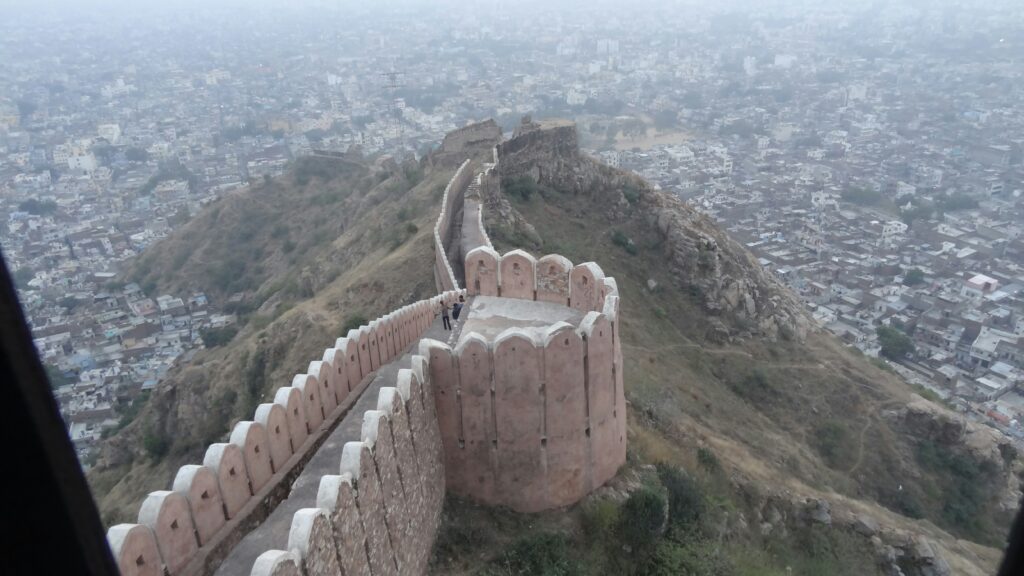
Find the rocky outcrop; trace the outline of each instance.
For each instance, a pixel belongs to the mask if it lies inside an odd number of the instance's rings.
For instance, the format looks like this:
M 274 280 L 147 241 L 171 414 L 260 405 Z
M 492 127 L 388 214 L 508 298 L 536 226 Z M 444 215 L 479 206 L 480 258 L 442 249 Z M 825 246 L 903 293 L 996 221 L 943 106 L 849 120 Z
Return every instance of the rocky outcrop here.
M 612 168 L 580 153 L 574 123 L 562 121 L 534 122 L 526 118 L 511 139 L 498 146 L 499 163 L 498 170 L 502 182 L 526 176 L 543 186 L 562 192 L 589 196 L 598 201 L 587 204 L 603 206 L 609 222 L 622 222 L 628 218 L 639 218 L 660 233 L 667 267 L 680 287 L 701 300 L 711 319 L 708 338 L 717 341 L 747 336 L 803 340 L 814 325 L 796 298 L 760 265 L 746 249 L 728 237 L 708 218 L 669 194 L 656 190 L 636 175 Z M 523 229 L 515 223 L 520 219 L 511 207 L 504 207 L 504 223 L 513 229 Z

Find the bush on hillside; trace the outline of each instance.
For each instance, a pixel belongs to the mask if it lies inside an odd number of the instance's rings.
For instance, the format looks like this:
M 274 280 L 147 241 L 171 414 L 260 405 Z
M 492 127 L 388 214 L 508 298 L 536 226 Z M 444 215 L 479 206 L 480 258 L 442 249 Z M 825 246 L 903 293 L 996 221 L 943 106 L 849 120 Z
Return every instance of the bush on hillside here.
M 879 326 L 876 331 L 880 346 L 882 355 L 892 360 L 901 360 L 908 354 L 912 354 L 915 349 L 913 344 L 909 337 L 900 330 L 886 326 Z
M 622 506 L 617 530 L 622 540 L 636 553 L 644 554 L 655 543 L 665 527 L 666 521 L 666 502 L 664 497 L 658 492 L 650 488 L 644 487 L 632 493 Z
M 657 465 L 658 476 L 667 491 L 668 497 L 669 519 L 673 526 L 683 528 L 692 528 L 701 517 L 704 511 L 704 500 L 700 489 L 694 481 L 677 467 L 662 463 Z
M 561 533 L 541 532 L 524 536 L 518 540 L 494 561 L 494 566 L 485 574 L 497 576 L 574 576 L 581 573 L 577 564 L 570 559 L 568 538 Z

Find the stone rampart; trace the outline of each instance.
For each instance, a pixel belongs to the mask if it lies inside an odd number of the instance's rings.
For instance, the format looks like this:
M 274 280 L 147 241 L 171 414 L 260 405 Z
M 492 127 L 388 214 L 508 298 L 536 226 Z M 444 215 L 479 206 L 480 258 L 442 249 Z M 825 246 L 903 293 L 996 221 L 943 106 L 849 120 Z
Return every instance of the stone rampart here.
M 445 492 L 442 446 L 426 359 L 413 354 L 409 367 L 398 371 L 393 387 L 380 388 L 375 409 L 364 412 L 360 440 L 345 443 L 339 458 L 338 473 L 320 477 L 316 507 L 300 509 L 294 514 L 288 538 L 289 558 L 286 552 L 273 550 L 262 553 L 252 568 L 251 575 L 276 574 L 279 559 L 288 559 L 288 568 L 306 576 L 363 575 L 416 575 L 425 573 L 441 518 Z M 146 550 L 144 542 L 135 548 Z
M 612 478 L 626 458 L 626 412 L 623 385 L 617 284 L 592 262 L 575 265 L 560 254 L 537 258 L 517 249 L 500 256 L 493 248 L 482 222 L 482 201 L 498 196 L 505 159 L 533 153 L 528 146 L 575 146 L 575 131 L 551 144 L 532 132 L 563 127 L 527 123 L 511 142 L 492 147 L 493 159 L 465 160 L 447 185 L 434 231 L 436 296 L 405 307 L 349 332 L 257 410 L 252 421 L 236 423 L 228 442 L 210 445 L 201 464 L 181 467 L 170 490 L 150 493 L 141 507 L 138 524 L 117 524 L 107 534 L 122 575 L 207 575 L 254 528 L 287 498 L 302 469 L 375 378 L 376 401 L 363 413 L 357 439 L 351 416 L 337 430 L 346 436 L 323 445 L 336 447 L 316 458 L 338 459 L 336 471 L 320 477 L 314 507 L 279 509 L 281 518 L 291 514 L 286 551 L 253 549 L 251 575 L 420 575 L 426 573 L 448 489 L 486 504 L 533 512 L 571 505 Z M 515 306 L 549 314 L 561 310 L 572 324 L 542 316 L 524 329 L 519 323 L 489 338 L 470 330 L 455 347 L 424 337 L 441 303 L 466 295 L 537 302 Z M 493 122 L 455 133 L 444 144 L 451 154 L 496 137 Z M 376 371 L 397 361 L 418 340 L 408 367 Z M 300 481 L 319 476 L 321 468 L 310 467 Z M 467 290 L 458 289 L 464 271 Z M 359 411 L 375 398 L 366 395 Z
M 184 465 L 178 472 L 169 491 L 151 492 L 140 508 L 137 524 L 120 524 L 108 530 L 108 539 L 123 576 L 158 574 L 205 574 L 221 560 L 240 539 L 288 495 L 290 484 L 329 433 L 350 409 L 372 379 L 374 371 L 397 358 L 430 327 L 441 299 L 453 300 L 460 292 L 452 291 L 408 305 L 348 333 L 309 365 L 307 373 L 296 375 L 290 385 L 277 389 L 272 402 L 259 405 L 252 421 L 240 421 L 234 427 L 227 442 L 210 445 L 201 464 Z M 391 450 L 394 477 L 389 484 L 393 502 L 409 502 L 408 510 L 425 516 L 405 540 L 418 543 L 422 531 L 428 553 L 444 493 L 439 454 L 441 443 L 435 431 L 433 403 L 424 409 L 422 369 L 417 374 L 406 369 L 389 393 L 381 393 L 377 426 L 367 437 L 371 457 L 376 455 L 373 441 L 384 438 Z M 328 529 L 338 513 L 333 507 L 322 516 L 309 513 L 296 520 L 302 544 L 295 547 L 297 563 L 305 567 L 307 576 L 330 572 L 334 541 L 327 547 L 322 541 L 333 537 Z M 273 567 L 275 571 L 292 560 L 280 555 L 258 561 L 254 573 Z M 419 477 L 421 470 L 435 475 L 437 480 L 427 491 L 427 480 Z M 411 487 L 397 501 L 401 478 L 406 478 Z M 407 564 L 425 562 L 426 553 L 402 559 Z M 413 457 L 414 464 L 398 466 Z M 350 476 L 358 486 L 358 474 Z
M 537 260 L 519 249 L 501 256 L 484 246 L 468 255 L 466 268 L 470 294 L 552 302 L 578 310 L 582 319 L 577 327 L 561 321 L 541 329 L 508 328 L 491 341 L 477 333 L 464 334 L 455 349 L 434 340 L 420 341 L 420 354 L 427 359 L 444 450 L 447 485 L 451 491 L 489 505 L 503 505 L 521 512 L 535 512 L 572 504 L 613 477 L 626 457 L 626 416 L 618 326 L 619 300 L 617 285 L 592 262 L 574 266 L 563 256 L 550 255 Z
M 434 230 L 435 260 L 435 277 L 439 292 L 457 290 L 459 286 L 457 278 L 447 255 L 453 242 L 452 238 L 456 215 L 461 211 L 465 192 L 473 176 L 473 171 L 470 166 L 471 162 L 467 159 L 460 166 L 446 187 L 442 199 L 442 206 Z

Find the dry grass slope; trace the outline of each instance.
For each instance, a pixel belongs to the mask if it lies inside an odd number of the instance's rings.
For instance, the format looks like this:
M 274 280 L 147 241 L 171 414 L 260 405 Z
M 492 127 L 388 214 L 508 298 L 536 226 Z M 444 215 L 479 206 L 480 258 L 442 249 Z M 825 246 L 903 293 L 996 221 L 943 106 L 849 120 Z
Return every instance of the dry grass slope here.
M 144 494 L 167 487 L 179 465 L 201 461 L 207 444 L 224 440 L 235 421 L 250 418 L 257 403 L 271 401 L 269 394 L 299 373 L 341 334 L 346 323 L 357 317 L 372 318 L 434 293 L 431 232 L 440 195 L 452 171 L 414 165 L 377 165 L 336 159 L 308 158 L 300 160 L 288 174 L 214 203 L 168 239 L 153 247 L 126 275 L 156 294 L 203 289 L 217 305 L 239 313 L 241 329 L 227 344 L 198 352 L 193 359 L 175 366 L 131 423 L 108 439 L 89 480 L 106 524 L 133 520 Z
M 740 483 L 774 492 L 823 497 L 882 519 L 883 524 L 932 535 L 953 553 L 952 565 L 966 558 L 964 573 L 992 572 L 999 552 L 967 540 L 1000 547 L 1008 518 L 997 513 L 995 498 L 987 495 L 968 504 L 981 523 L 957 524 L 945 512 L 952 491 L 942 472 L 922 462 L 920 445 L 894 422 L 881 416 L 882 411 L 902 406 L 916 397 L 908 385 L 825 333 L 814 333 L 804 341 L 747 337 L 720 344 L 708 340 L 708 316 L 698 293 L 669 277 L 662 236 L 648 223 L 636 201 L 624 216 L 608 217 L 608 206 L 621 205 L 618 192 L 598 191 L 580 195 L 539 187 L 533 193 L 512 197 L 513 205 L 542 237 L 533 254 L 560 253 L 577 262 L 593 260 L 618 281 L 622 299 L 622 327 L 627 399 L 630 404 L 630 453 L 636 464 L 665 462 L 697 470 L 696 447 L 705 447 L 722 461 Z M 500 252 L 522 245 L 526 237 L 492 222 L 491 236 Z

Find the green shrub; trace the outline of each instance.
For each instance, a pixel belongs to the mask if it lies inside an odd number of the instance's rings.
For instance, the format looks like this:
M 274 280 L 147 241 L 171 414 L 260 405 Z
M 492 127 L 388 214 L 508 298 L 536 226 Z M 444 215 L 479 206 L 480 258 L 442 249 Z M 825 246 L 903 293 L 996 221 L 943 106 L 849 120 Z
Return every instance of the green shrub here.
M 622 506 L 617 529 L 621 539 L 635 551 L 642 552 L 649 549 L 657 540 L 665 525 L 665 511 L 666 505 L 665 498 L 658 492 L 650 488 L 644 487 L 632 493 Z
M 237 325 L 229 325 L 221 328 L 208 328 L 200 331 L 200 335 L 204 343 L 207 348 L 215 348 L 226 344 L 232 340 L 239 330 Z
M 669 518 L 673 526 L 688 528 L 699 521 L 704 511 L 704 498 L 700 487 L 688 476 L 683 473 L 679 468 L 665 464 L 658 464 L 657 469 L 659 478 L 666 489 L 668 496 Z
M 697 448 L 697 459 L 699 465 L 709 472 L 717 472 L 721 468 L 720 463 L 713 451 L 709 448 L 702 446 Z
M 502 181 L 501 186 L 507 196 L 525 201 L 530 199 L 533 194 L 539 190 L 537 183 L 531 178 L 527 176 L 521 176 L 513 178 L 508 178 Z
M 906 355 L 914 353 L 914 345 L 908 336 L 900 330 L 886 326 L 879 326 L 876 331 L 880 346 L 882 355 L 892 360 L 898 360 L 903 359 Z
M 143 446 L 148 455 L 153 459 L 158 460 L 167 454 L 170 446 L 169 442 L 163 434 L 153 428 L 149 428 L 145 433 L 143 439 Z
M 699 542 L 676 542 L 669 540 L 664 540 L 658 543 L 654 553 L 647 564 L 638 572 L 647 576 L 726 576 L 734 573 L 733 567 L 724 559 L 720 557 L 716 547 Z
M 816 428 L 813 440 L 813 444 L 828 466 L 832 468 L 837 469 L 848 464 L 851 450 L 849 435 L 847 429 L 837 422 L 828 422 Z
M 640 195 L 640 191 L 636 188 L 632 186 L 627 186 L 621 191 L 626 200 L 631 204 L 635 204 L 639 199 Z
M 619 519 L 619 507 L 617 503 L 608 499 L 601 499 L 584 505 L 582 509 L 581 522 L 583 530 L 589 539 L 601 538 L 612 533 Z
M 354 314 L 347 317 L 341 329 L 341 336 L 346 337 L 349 331 L 357 329 L 361 326 L 368 324 L 366 317 L 361 314 Z
M 497 574 L 517 576 L 572 576 L 580 574 L 578 565 L 570 559 L 568 539 L 562 534 L 546 532 L 540 532 L 520 538 L 494 562 L 496 570 L 491 570 L 490 574 Z
M 632 255 L 638 254 L 636 246 L 628 236 L 620 230 L 614 230 L 611 237 L 613 244 L 623 249 L 628 253 Z

